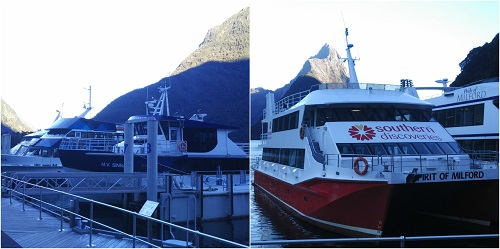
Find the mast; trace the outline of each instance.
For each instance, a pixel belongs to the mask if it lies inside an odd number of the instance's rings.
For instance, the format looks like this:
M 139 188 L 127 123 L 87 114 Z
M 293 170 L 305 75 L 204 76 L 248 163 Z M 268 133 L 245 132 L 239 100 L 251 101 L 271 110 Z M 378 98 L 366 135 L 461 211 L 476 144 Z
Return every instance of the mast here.
M 83 89 L 89 90 L 89 98 L 88 107 L 86 103 L 85 102 L 84 107 L 85 111 L 78 116 L 76 117 L 80 118 L 84 118 L 91 110 L 93 108 L 91 104 L 91 86 L 88 87 L 90 88 L 85 88 Z
M 355 65 L 354 60 L 352 57 L 350 50 L 354 45 L 349 43 L 348 40 L 348 28 L 346 28 L 345 32 L 347 48 L 346 49 L 347 54 L 347 58 L 349 74 L 350 79 L 349 80 L 349 88 L 359 89 L 359 84 L 356 73 L 355 69 Z
M 171 87 L 172 86 L 166 87 L 166 84 L 165 87 L 158 87 L 159 90 L 161 94 L 159 101 L 158 101 L 154 99 L 150 101 L 146 101 L 145 103 L 147 106 L 147 108 L 151 108 L 150 114 L 148 112 L 147 115 L 163 115 L 164 115 L 164 111 L 166 108 L 166 116 L 170 116 L 169 110 L 168 99 L 168 91 Z

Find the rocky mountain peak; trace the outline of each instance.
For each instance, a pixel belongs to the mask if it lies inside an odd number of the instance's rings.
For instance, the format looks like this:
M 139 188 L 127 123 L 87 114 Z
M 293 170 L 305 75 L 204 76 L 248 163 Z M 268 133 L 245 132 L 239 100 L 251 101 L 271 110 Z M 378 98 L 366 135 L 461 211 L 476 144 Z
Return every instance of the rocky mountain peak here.
M 220 25 L 214 27 L 208 31 L 203 41 L 195 51 L 180 63 L 172 75 L 175 75 L 209 61 L 228 62 L 232 62 L 244 59 L 249 59 L 250 54 L 249 45 L 250 22 L 249 21 L 249 6 L 229 18 Z
M 343 82 L 348 82 L 349 77 L 348 76 L 347 70 L 342 60 L 336 50 L 328 44 L 324 44 L 323 46 L 316 55 L 311 57 L 304 63 L 303 67 L 298 74 L 296 78 L 303 76 L 308 76 L 312 77 L 316 79 L 322 83 Z

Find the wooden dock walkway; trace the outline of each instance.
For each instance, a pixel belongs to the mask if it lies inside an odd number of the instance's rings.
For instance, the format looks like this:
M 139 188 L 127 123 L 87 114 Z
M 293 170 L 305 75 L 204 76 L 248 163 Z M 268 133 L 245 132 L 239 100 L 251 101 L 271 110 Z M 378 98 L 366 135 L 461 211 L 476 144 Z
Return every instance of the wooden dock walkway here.
M 20 246 L 24 248 L 82 248 L 89 247 L 89 234 L 80 234 L 72 231 L 67 222 L 63 222 L 63 231 L 59 231 L 61 224 L 60 220 L 46 213 L 42 212 L 42 219 L 39 221 L 39 210 L 29 205 L 25 205 L 25 211 L 22 211 L 22 203 L 12 198 L 12 205 L 9 198 L 2 198 L 1 217 L 1 231 L 10 237 Z M 111 235 L 99 234 L 92 234 L 92 247 L 105 248 L 129 248 L 133 247 L 132 239 L 126 238 L 117 238 Z M 137 240 L 135 246 L 139 248 L 146 248 L 148 245 Z M 4 248 L 4 241 L 2 240 L 1 248 Z M 12 246 L 16 244 L 9 244 Z

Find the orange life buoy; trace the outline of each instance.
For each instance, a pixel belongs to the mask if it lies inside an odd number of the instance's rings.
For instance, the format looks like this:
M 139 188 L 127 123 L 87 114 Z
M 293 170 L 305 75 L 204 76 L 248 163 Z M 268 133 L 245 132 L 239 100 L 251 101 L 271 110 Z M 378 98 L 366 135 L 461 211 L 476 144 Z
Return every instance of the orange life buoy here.
M 354 162 L 353 168 L 354 166 L 354 170 L 358 175 L 362 175 L 366 174 L 369 166 L 367 161 L 366 159 L 362 157 L 358 157 Z M 360 161 L 364 162 L 365 166 L 363 170 L 361 171 L 359 171 L 359 164 L 358 166 L 359 161 Z
M 186 152 L 187 150 L 187 143 L 185 141 L 181 141 L 180 143 L 179 141 L 178 148 L 181 152 Z
M 304 134 L 305 130 L 304 127 L 301 127 L 300 130 L 300 139 L 303 139 L 304 138 Z

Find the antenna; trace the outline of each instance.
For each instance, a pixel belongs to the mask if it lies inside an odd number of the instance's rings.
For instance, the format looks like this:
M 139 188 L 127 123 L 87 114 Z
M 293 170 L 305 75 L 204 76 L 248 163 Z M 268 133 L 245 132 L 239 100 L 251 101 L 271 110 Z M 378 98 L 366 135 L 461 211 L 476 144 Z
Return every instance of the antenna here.
M 85 90 L 89 90 L 89 98 L 88 107 L 86 102 L 85 104 L 84 102 L 84 109 L 85 109 L 83 113 L 82 113 L 78 116 L 76 117 L 80 118 L 84 118 L 91 110 L 93 108 L 91 104 L 91 86 L 88 87 L 90 88 L 86 88 L 84 87 Z

